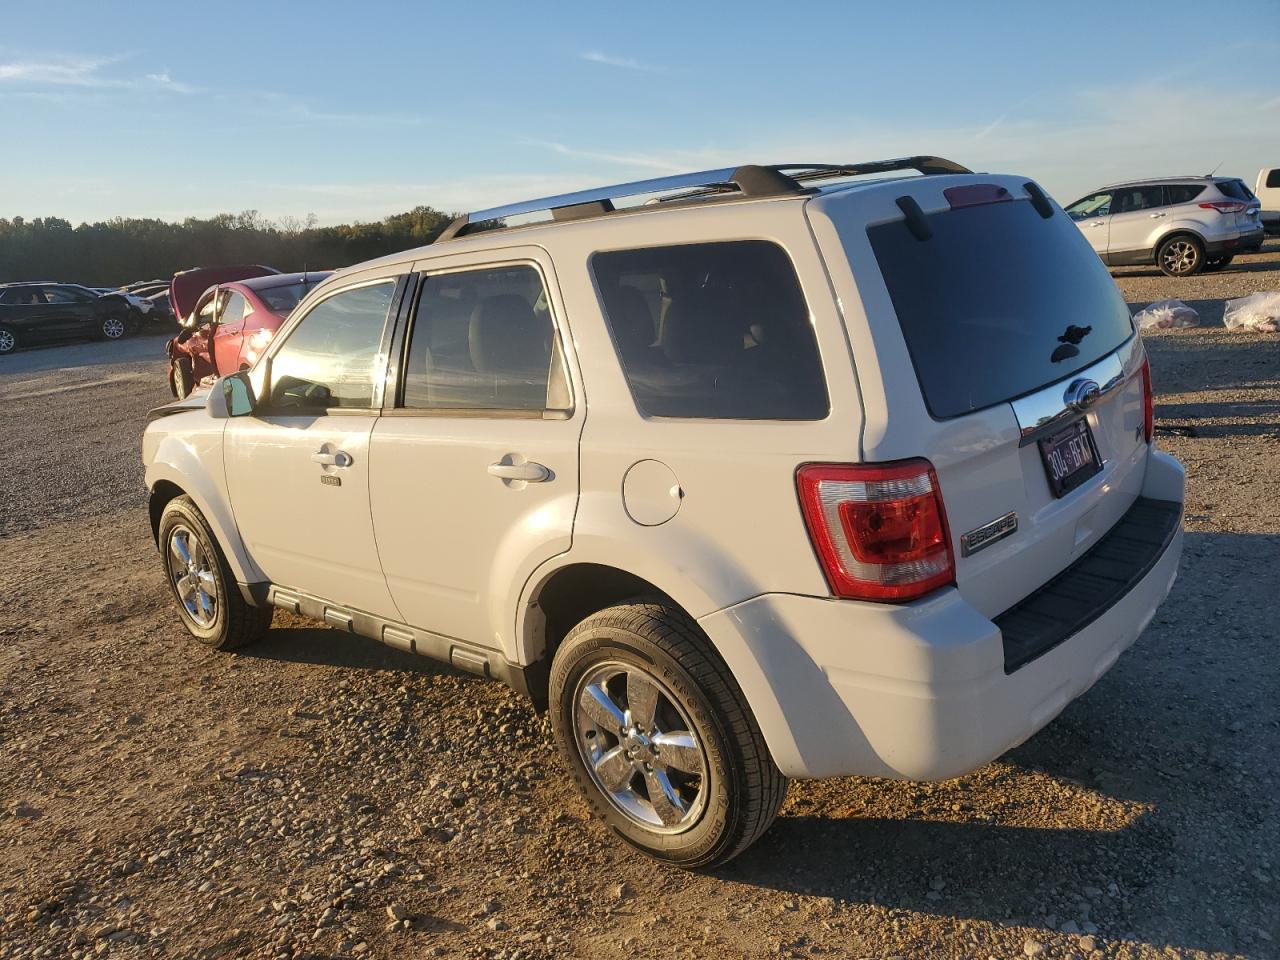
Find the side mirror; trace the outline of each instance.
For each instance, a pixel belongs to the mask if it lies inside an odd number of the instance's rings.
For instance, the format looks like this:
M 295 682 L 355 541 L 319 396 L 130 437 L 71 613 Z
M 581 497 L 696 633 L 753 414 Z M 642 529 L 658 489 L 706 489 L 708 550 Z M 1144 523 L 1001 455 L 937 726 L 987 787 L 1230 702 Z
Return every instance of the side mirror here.
M 213 419 L 223 419 L 248 415 L 254 412 L 256 405 L 256 400 L 247 372 L 243 371 L 222 378 L 214 383 L 207 401 L 207 410 Z

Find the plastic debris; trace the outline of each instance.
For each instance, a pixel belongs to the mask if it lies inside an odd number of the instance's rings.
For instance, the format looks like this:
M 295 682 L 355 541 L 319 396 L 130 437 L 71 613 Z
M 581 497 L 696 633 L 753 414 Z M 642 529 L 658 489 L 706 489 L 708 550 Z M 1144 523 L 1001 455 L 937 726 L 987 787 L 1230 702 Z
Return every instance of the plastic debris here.
M 1139 330 L 1192 327 L 1200 325 L 1199 314 L 1180 300 L 1168 299 L 1151 303 L 1134 317 Z
M 1280 291 L 1255 293 L 1241 298 L 1227 301 L 1224 314 L 1224 324 L 1229 329 L 1241 329 L 1262 332 L 1277 332 L 1280 328 Z

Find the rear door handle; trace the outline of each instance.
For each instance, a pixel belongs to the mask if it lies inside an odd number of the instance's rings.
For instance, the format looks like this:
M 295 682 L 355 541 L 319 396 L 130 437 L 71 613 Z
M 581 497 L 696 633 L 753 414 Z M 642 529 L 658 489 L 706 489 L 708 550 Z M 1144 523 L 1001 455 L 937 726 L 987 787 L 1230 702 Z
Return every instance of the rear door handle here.
M 1090 222 L 1089 226 L 1094 227 L 1100 227 L 1105 225 L 1104 221 L 1099 220 L 1091 223 Z
M 1166 216 L 1166 214 L 1162 212 L 1160 213 L 1153 213 L 1149 215 L 1151 219 L 1162 218 Z
M 311 460 L 316 463 L 329 466 L 334 466 L 344 468 L 350 466 L 352 462 L 352 457 L 347 453 L 343 451 L 338 451 L 334 453 L 329 453 L 322 451 L 311 454 Z
M 487 472 L 491 476 L 506 480 L 516 480 L 530 482 L 543 482 L 551 478 L 551 471 L 544 465 L 531 461 L 519 464 L 497 463 L 490 464 L 487 468 Z

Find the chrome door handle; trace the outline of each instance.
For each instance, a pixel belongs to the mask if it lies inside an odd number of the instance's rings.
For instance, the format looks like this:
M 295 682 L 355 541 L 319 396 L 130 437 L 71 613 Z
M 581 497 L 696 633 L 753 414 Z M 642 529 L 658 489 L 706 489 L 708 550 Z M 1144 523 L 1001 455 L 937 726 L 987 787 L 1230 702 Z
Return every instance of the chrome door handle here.
M 516 480 L 530 482 L 543 482 L 551 478 L 551 471 L 544 465 L 534 462 L 527 462 L 519 464 L 499 463 L 488 464 L 487 471 L 490 476 L 506 480 Z
M 350 466 L 352 462 L 352 457 L 347 453 L 343 451 L 338 451 L 334 453 L 327 453 L 323 451 L 311 454 L 311 460 L 316 463 L 329 466 L 334 466 L 344 468 Z
M 1167 215 L 1164 213 L 1153 213 L 1149 215 L 1151 219 L 1162 218 Z
M 1099 220 L 1091 223 L 1090 222 L 1089 226 L 1094 227 L 1100 227 L 1105 225 L 1104 221 Z

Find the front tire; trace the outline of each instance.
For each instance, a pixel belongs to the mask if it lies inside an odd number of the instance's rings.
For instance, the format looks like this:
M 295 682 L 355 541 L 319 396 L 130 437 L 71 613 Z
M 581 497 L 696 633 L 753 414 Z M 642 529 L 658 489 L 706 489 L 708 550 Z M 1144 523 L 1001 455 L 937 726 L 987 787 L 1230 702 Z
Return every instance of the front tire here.
M 189 497 L 181 496 L 169 502 L 161 516 L 158 539 L 167 580 L 184 627 L 200 643 L 218 650 L 236 649 L 260 638 L 270 625 L 274 609 L 250 606 L 242 596 L 223 553 L 205 519 Z
M 172 391 L 178 400 L 185 399 L 193 390 L 193 376 L 187 364 L 176 359 L 172 361 L 171 378 Z
M 11 353 L 19 347 L 19 341 L 16 332 L 8 325 L 0 324 L 0 355 L 5 355 Z
M 112 314 L 102 318 L 99 324 L 99 333 L 103 340 L 118 340 L 124 337 L 128 332 L 128 324 L 125 318 L 118 315 Z
M 1199 273 L 1205 266 L 1205 256 L 1203 244 L 1195 237 L 1185 234 L 1171 237 L 1159 245 L 1156 260 L 1161 272 L 1170 277 L 1187 277 Z
M 555 654 L 550 675 L 551 723 L 564 763 L 595 812 L 624 840 L 654 858 L 686 868 L 707 868 L 728 862 L 756 841 L 769 828 L 785 798 L 787 780 L 776 767 L 739 686 L 694 621 L 668 602 L 653 600 L 623 604 L 595 613 L 572 629 Z

